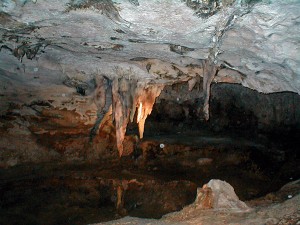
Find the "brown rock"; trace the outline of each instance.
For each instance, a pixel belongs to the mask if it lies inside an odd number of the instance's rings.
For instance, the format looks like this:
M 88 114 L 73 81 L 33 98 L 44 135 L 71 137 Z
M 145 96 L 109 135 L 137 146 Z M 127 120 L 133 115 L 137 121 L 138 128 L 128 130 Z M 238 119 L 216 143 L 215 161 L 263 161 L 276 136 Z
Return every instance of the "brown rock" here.
M 213 193 L 211 188 L 206 185 L 205 184 L 202 188 L 197 190 L 197 200 L 196 198 L 197 207 L 199 207 L 205 209 L 209 209 L 213 208 Z

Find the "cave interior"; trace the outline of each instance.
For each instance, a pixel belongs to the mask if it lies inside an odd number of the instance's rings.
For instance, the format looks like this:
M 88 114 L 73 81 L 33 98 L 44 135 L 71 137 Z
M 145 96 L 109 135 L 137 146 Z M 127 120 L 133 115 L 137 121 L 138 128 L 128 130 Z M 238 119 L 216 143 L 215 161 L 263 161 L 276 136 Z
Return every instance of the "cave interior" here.
M 299 48 L 300 2 L 293 0 L 284 1 L 278 0 L 263 1 L 243 0 L 125 0 L 1 0 L 0 6 L 0 224 L 88 224 L 112 221 L 126 216 L 155 219 L 155 225 L 166 214 L 180 210 L 194 202 L 199 188 L 213 179 L 225 180 L 232 186 L 239 199 L 251 205 L 263 198 L 278 204 L 284 202 L 288 197 L 274 194 L 285 184 L 297 181 L 300 176 L 300 53 Z M 299 224 L 299 203 L 293 206 L 298 213 L 290 224 Z M 299 181 L 297 188 L 289 189 L 291 196 L 300 195 Z M 247 224 L 242 216 L 237 224 Z

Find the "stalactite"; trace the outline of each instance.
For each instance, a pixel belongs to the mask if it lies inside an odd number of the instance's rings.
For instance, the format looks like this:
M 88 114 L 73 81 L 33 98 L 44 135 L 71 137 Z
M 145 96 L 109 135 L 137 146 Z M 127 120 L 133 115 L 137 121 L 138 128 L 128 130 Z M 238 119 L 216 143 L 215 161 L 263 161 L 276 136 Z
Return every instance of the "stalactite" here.
M 123 153 L 123 143 L 125 136 L 127 125 L 129 122 L 131 111 L 134 107 L 133 105 L 136 92 L 137 82 L 135 79 L 128 79 L 123 77 L 121 78 L 116 78 L 113 82 L 112 94 L 113 96 L 112 108 L 113 112 L 113 119 L 115 123 L 116 131 L 117 147 L 121 157 Z
M 139 134 L 140 138 L 143 138 L 145 122 L 149 114 L 150 115 L 151 114 L 153 106 L 157 97 L 159 96 L 164 86 L 162 85 L 155 85 L 144 89 L 143 88 L 139 94 L 138 92 L 137 109 L 138 107 L 137 121 L 139 129 Z
M 92 141 L 98 130 L 100 124 L 103 119 L 104 115 L 106 115 L 106 120 L 110 115 L 115 125 L 117 146 L 120 158 L 123 154 L 123 143 L 125 136 L 127 127 L 129 120 L 133 121 L 137 108 L 137 120 L 140 138 L 143 138 L 144 128 L 146 119 L 151 112 L 156 99 L 160 94 L 164 86 L 154 84 L 148 87 L 144 84 L 137 85 L 137 80 L 124 77 L 116 77 L 111 84 L 110 80 L 104 76 L 96 79 L 96 84 L 97 84 L 95 92 L 94 101 L 98 109 L 96 122 L 90 133 L 90 141 Z
M 138 108 L 137 122 L 139 127 L 140 138 L 143 138 L 144 128 L 145 122 L 147 117 L 151 112 L 156 98 L 161 92 L 164 86 L 156 85 L 150 86 L 146 88 L 141 85 L 137 87 L 137 81 L 133 79 L 129 79 L 122 77 L 124 78 L 116 78 L 113 82 L 112 91 L 113 99 L 112 103 L 113 117 L 115 124 L 116 130 L 117 148 L 121 157 L 123 153 L 123 143 L 125 136 L 127 126 L 128 125 L 130 118 L 132 122 L 137 109 Z
M 121 78 L 115 78 L 113 82 L 112 94 L 113 98 L 112 106 L 113 114 L 113 118 L 115 122 L 116 132 L 117 146 L 119 153 L 120 156 L 122 156 L 123 150 L 123 143 L 125 136 L 127 125 L 129 121 L 129 117 L 130 111 L 132 107 L 132 94 L 130 91 L 133 84 L 127 79 L 123 77 Z
M 209 109 L 210 89 L 211 83 L 216 75 L 216 72 L 217 74 L 219 68 L 217 67 L 218 61 L 218 56 L 222 51 L 221 52 L 222 39 L 224 36 L 225 32 L 231 28 L 235 22 L 237 18 L 242 16 L 249 12 L 249 10 L 244 11 L 242 10 L 236 10 L 232 12 L 230 16 L 226 16 L 224 19 L 219 21 L 216 26 L 215 29 L 214 35 L 212 37 L 212 46 L 209 50 L 209 54 L 208 59 L 204 60 L 203 65 L 203 84 L 204 100 L 204 104 L 203 108 L 204 118 L 209 121 Z
M 203 111 L 205 120 L 209 120 L 209 109 L 210 91 L 211 83 L 216 75 L 217 69 L 216 65 L 214 64 L 212 60 L 208 59 L 204 61 L 203 66 L 203 84 L 204 100 Z
M 127 125 L 129 121 L 128 118 L 124 118 L 122 121 L 120 118 L 120 122 L 117 118 L 115 123 L 116 125 L 116 136 L 117 146 L 119 153 L 120 158 L 123 154 L 123 143 L 125 136 Z M 115 110 L 115 114 L 119 114 L 121 112 L 117 110 L 116 112 Z M 120 105 L 117 109 L 121 109 L 121 104 L 119 101 Z
M 93 127 L 90 132 L 90 142 L 92 142 L 98 130 L 100 124 L 104 116 L 109 110 L 110 104 L 111 106 L 111 101 L 112 89 L 110 80 L 106 77 L 102 77 L 98 78 L 97 76 L 96 81 L 96 88 L 94 96 L 94 103 L 96 104 L 97 108 L 97 118 L 95 123 Z

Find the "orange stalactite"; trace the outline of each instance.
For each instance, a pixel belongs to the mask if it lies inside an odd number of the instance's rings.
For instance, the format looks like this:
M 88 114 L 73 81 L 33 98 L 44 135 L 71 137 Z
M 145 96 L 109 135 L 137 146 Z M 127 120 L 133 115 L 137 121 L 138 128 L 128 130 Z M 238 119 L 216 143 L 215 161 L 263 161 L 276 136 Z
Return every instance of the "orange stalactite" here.
M 151 113 L 156 99 L 160 94 L 163 88 L 163 86 L 161 86 L 155 85 L 157 86 L 148 87 L 147 89 L 143 89 L 141 93 L 138 98 L 139 105 L 138 112 L 137 121 L 139 129 L 139 135 L 141 139 L 143 138 L 145 122 L 147 118 Z
M 142 115 L 143 106 L 142 102 L 139 103 L 138 112 L 137 118 L 137 122 L 138 124 L 141 119 Z
M 115 121 L 117 145 L 120 157 L 123 155 L 123 143 L 125 136 L 128 123 L 130 119 L 133 120 L 134 115 L 137 110 L 137 121 L 139 129 L 139 134 L 140 138 L 143 138 L 145 122 L 147 117 L 151 114 L 152 110 L 155 100 L 160 94 L 164 86 L 162 85 L 154 85 L 146 88 L 142 86 L 137 87 L 136 82 L 124 78 L 119 80 L 118 79 L 114 80 L 112 89 L 113 97 L 113 117 Z

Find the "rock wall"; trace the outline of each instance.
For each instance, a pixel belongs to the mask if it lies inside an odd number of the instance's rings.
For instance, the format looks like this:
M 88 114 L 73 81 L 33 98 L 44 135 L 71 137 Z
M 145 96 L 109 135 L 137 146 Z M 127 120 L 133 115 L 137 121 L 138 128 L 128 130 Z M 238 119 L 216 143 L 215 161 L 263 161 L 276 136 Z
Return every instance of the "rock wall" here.
M 175 84 L 171 86 L 167 86 L 159 97 L 147 124 L 146 129 L 149 135 L 157 133 L 176 132 L 186 132 L 192 130 L 198 130 L 204 127 L 212 129 L 214 131 L 233 131 L 253 133 L 263 132 L 266 133 L 276 133 L 299 132 L 300 128 L 300 96 L 294 93 L 286 92 L 267 94 L 263 94 L 241 86 L 237 84 L 214 83 L 211 88 L 210 113 L 210 120 L 207 122 L 204 121 L 205 116 L 202 111 L 204 96 L 202 93 L 202 80 L 194 86 L 193 91 L 188 91 L 189 87 L 187 83 Z
M 90 160 L 118 158 L 118 150 L 120 156 L 130 154 L 134 151 L 135 145 L 138 141 L 138 133 L 142 139 L 144 130 L 146 136 L 164 133 L 170 134 L 180 132 L 186 133 L 208 128 L 216 132 L 236 132 L 252 134 L 262 133 L 275 133 L 296 136 L 300 129 L 300 96 L 290 92 L 267 94 L 262 94 L 236 84 L 213 84 L 211 88 L 210 113 L 210 121 L 205 121 L 205 115 L 203 111 L 204 95 L 202 91 L 202 80 L 197 81 L 191 91 L 190 81 L 167 86 L 162 90 L 163 86 L 147 86 L 135 85 L 131 88 L 133 82 L 119 80 L 108 96 L 100 90 L 108 84 L 99 85 L 94 89 L 95 93 L 84 95 L 71 86 L 65 95 L 72 95 L 70 102 L 64 103 L 53 97 L 46 99 L 46 95 L 40 95 L 37 101 L 28 101 L 19 97 L 19 103 L 11 101 L 0 119 L 1 145 L 0 157 L 1 166 L 10 166 L 26 162 L 34 162 L 56 160 Z M 109 107 L 112 101 L 115 104 L 112 111 Z M 132 123 L 129 121 L 138 121 L 138 127 Z M 160 92 L 160 96 L 156 99 Z M 149 114 L 149 118 L 145 121 Z

